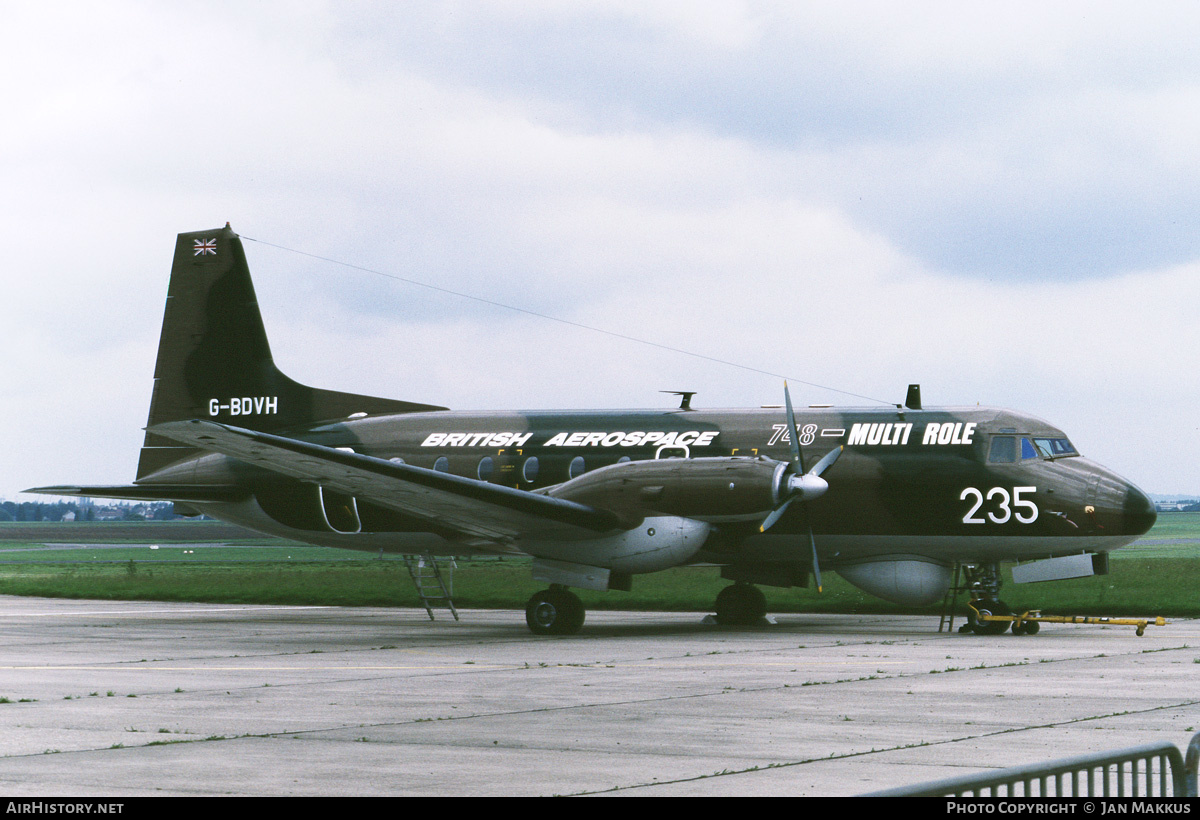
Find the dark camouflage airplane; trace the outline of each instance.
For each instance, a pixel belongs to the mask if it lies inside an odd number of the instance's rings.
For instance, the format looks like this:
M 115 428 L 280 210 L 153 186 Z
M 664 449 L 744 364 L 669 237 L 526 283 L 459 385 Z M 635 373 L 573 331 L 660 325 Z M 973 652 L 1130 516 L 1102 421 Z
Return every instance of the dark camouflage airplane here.
M 534 633 L 569 634 L 583 626 L 584 606 L 569 588 L 630 590 L 632 576 L 690 564 L 714 564 L 730 582 L 715 601 L 718 622 L 740 624 L 761 620 L 767 607 L 757 584 L 782 587 L 821 585 L 821 570 L 832 570 L 868 593 L 902 604 L 927 605 L 946 596 L 956 563 L 965 566 L 974 611 L 1001 615 L 999 562 L 1036 561 L 1031 578 L 1042 580 L 1107 572 L 1107 552 L 1130 543 L 1152 526 L 1156 516 L 1151 500 L 1133 484 L 1079 454 L 1063 431 L 1026 414 L 991 408 L 923 408 L 915 384 L 904 404 L 877 409 L 812 407 L 794 413 L 785 384 L 785 408 L 694 410 L 687 392 L 676 410 L 461 413 L 437 406 L 310 388 L 282 375 L 273 362 L 241 241 L 229 227 L 179 235 L 166 305 L 147 430 L 134 485 L 60 486 L 32 490 L 46 494 L 171 500 L 183 514 L 203 513 L 271 535 L 338 548 L 432 556 L 531 555 L 534 577 L 549 584 L 527 602 L 527 623 Z M 1009 625 L 973 617 L 972 630 L 996 633 Z

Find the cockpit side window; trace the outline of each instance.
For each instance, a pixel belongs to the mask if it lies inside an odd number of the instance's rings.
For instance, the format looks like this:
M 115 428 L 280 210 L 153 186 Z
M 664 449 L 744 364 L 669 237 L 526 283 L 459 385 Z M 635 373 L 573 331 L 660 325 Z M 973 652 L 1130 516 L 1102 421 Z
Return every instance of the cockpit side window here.
M 1021 440 L 1021 456 L 1022 460 L 1038 458 L 1038 453 L 1028 437 L 1023 437 Z
M 992 436 L 991 445 L 988 461 L 991 463 L 1013 463 L 1017 461 L 1016 450 L 1016 438 L 1013 436 Z

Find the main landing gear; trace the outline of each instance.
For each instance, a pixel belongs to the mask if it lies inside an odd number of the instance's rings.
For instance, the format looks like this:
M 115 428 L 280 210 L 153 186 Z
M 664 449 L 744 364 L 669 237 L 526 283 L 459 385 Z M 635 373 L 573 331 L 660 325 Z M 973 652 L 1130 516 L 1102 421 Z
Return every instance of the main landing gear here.
M 582 602 L 578 596 L 562 585 L 552 584 L 550 588 L 536 593 L 529 599 L 526 609 L 526 618 L 529 629 L 536 635 L 568 635 L 577 633 L 584 623 L 586 612 Z
M 548 589 L 535 593 L 529 600 L 526 607 L 526 622 L 532 633 L 539 635 L 568 635 L 577 633 L 584 623 L 586 612 L 581 600 L 565 586 L 554 584 Z M 761 590 L 749 583 L 739 582 L 725 588 L 718 594 L 715 604 L 716 622 L 722 625 L 746 626 L 761 623 L 766 614 L 766 599 Z
M 717 623 L 724 625 L 750 625 L 760 623 L 766 614 L 766 602 L 764 594 L 756 587 L 749 583 L 739 582 L 725 588 L 718 594 L 715 604 L 715 614 Z

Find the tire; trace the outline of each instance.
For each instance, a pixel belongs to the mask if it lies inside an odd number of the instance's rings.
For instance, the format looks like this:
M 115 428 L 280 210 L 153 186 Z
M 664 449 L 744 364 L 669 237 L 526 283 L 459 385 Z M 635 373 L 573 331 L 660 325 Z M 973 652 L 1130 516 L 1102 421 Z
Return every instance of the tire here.
M 718 595 L 715 603 L 716 619 L 720 625 L 750 625 L 758 623 L 766 615 L 766 606 L 765 595 L 755 586 L 745 583 L 737 583 L 723 589 Z
M 988 635 L 996 635 L 1003 634 L 1013 622 L 1005 621 L 979 621 L 975 614 L 976 610 L 979 616 L 1001 615 L 1006 616 L 1011 614 L 1010 609 L 1001 601 L 993 599 L 980 601 L 970 616 L 975 634 Z
M 528 627 L 535 635 L 562 635 L 575 634 L 583 625 L 587 613 L 579 597 L 567 590 L 551 589 L 536 593 L 530 598 L 526 608 L 526 618 Z

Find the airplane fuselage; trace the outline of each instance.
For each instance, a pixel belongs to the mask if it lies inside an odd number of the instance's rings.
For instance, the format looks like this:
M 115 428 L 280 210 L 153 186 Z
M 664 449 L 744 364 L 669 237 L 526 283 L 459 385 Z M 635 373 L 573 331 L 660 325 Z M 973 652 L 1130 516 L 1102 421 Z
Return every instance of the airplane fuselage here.
M 831 489 L 809 512 L 823 565 L 881 555 L 912 554 L 949 562 L 1030 559 L 1083 551 L 1107 551 L 1131 542 L 1154 522 L 1153 506 L 1145 495 L 1112 472 L 1073 451 L 1046 454 L 1036 442 L 1068 442 L 1066 434 L 1038 419 L 1009 411 L 975 407 L 932 409 L 805 409 L 797 412 L 797 428 L 805 461 L 810 464 L 840 445 L 845 451 L 827 476 Z M 287 434 L 307 442 L 543 494 L 599 469 L 630 461 L 736 458 L 788 461 L 790 437 L 780 408 L 742 410 L 525 412 L 430 412 L 349 419 Z M 396 552 L 432 551 L 438 554 L 464 554 L 494 550 L 441 537 L 425 523 L 358 501 L 342 520 L 319 509 L 322 500 L 296 483 L 222 455 L 205 455 L 155 476 L 154 481 L 172 484 L 186 475 L 191 482 L 252 486 L 254 503 L 209 507 L 212 513 L 262 530 L 332 546 Z M 768 534 L 756 528 L 771 499 L 731 506 L 725 502 L 740 491 L 720 483 L 701 490 L 692 471 L 688 491 L 693 517 L 712 524 L 712 533 L 696 559 L 717 562 L 736 556 L 787 557 L 802 526 L 798 513 L 786 515 Z M 214 421 L 232 424 L 245 421 L 245 411 L 231 415 L 213 399 Z M 268 412 L 272 405 L 268 396 L 258 403 Z M 253 409 L 253 399 L 237 402 Z

